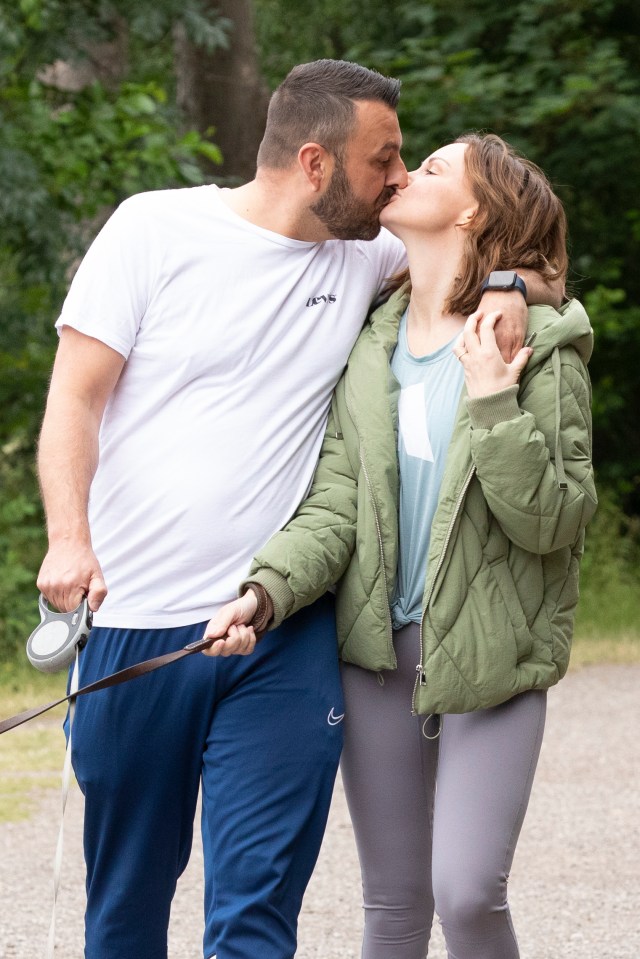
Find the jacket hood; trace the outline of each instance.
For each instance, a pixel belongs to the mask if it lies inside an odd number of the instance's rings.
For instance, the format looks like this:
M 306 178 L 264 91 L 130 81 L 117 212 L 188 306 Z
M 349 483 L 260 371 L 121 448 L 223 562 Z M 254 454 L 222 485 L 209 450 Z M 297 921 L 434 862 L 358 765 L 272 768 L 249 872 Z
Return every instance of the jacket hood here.
M 549 306 L 536 305 L 529 308 L 528 332 L 536 336 L 532 344 L 533 354 L 527 367 L 536 366 L 548 358 L 556 348 L 572 346 L 586 365 L 593 352 L 593 331 L 585 309 L 579 301 L 572 299 L 561 307 L 558 311 Z
M 550 306 L 536 305 L 529 307 L 528 334 L 535 333 L 535 338 L 532 347 L 534 351 L 527 368 L 535 367 L 547 359 L 555 349 L 571 345 L 586 365 L 592 354 L 593 348 L 593 331 L 585 309 L 578 300 L 572 299 L 557 310 Z M 409 302 L 409 294 L 405 285 L 394 292 L 370 317 L 369 323 L 374 336 L 382 340 L 388 352 L 395 347 L 400 319 Z

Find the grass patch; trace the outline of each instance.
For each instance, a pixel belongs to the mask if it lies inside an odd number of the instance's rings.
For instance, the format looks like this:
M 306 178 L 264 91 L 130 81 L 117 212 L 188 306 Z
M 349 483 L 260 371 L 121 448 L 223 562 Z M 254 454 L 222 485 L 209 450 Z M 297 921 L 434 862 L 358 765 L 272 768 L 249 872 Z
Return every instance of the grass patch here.
M 577 636 L 573 643 L 570 664 L 570 668 L 594 665 L 609 664 L 627 665 L 640 663 L 640 636 L 636 634 L 629 635 L 597 636 Z
M 614 566 L 600 568 L 591 566 L 586 569 L 581 581 L 580 598 L 576 618 L 575 634 L 580 640 L 593 641 L 603 637 L 610 643 L 617 641 L 624 645 L 635 643 L 640 649 L 640 567 L 630 571 L 618 569 Z
M 33 776 L 12 777 L 0 781 L 0 823 L 13 822 L 28 819 L 37 808 L 38 792 L 47 789 L 53 789 L 59 786 L 59 778 L 53 776 L 43 777 L 35 781 Z
M 58 788 L 61 782 L 61 773 L 65 750 L 64 736 L 58 722 L 39 723 L 20 727 L 0 737 L 0 822 L 12 822 L 28 818 L 36 807 L 39 793 L 43 791 Z
M 5 718 L 37 705 L 56 700 L 66 694 L 67 671 L 55 674 L 42 674 L 20 658 L 20 660 L 8 660 L 0 665 L 0 717 Z M 66 712 L 66 705 L 62 705 L 45 714 L 48 720 L 62 721 Z M 16 735 L 11 731 L 7 736 Z
M 598 511 L 587 529 L 585 553 L 581 567 L 580 598 L 577 611 L 572 660 L 574 665 L 605 663 L 640 663 L 640 519 L 625 516 L 612 495 L 605 490 L 601 490 Z
M 66 711 L 66 705 L 61 705 L 35 720 L 0 736 L 0 822 L 14 822 L 29 818 L 37 807 L 42 791 L 60 788 L 62 767 L 65 753 L 65 739 L 61 727 Z M 60 698 L 66 691 L 66 673 L 52 674 L 41 674 L 21 658 L 5 661 L 0 668 L 0 717 L 5 718 L 28 708 Z
M 26 725 L 4 735 L 0 741 L 0 782 L 12 774 L 40 774 L 44 772 L 54 772 L 61 768 L 65 750 L 65 740 L 60 725 L 56 724 Z

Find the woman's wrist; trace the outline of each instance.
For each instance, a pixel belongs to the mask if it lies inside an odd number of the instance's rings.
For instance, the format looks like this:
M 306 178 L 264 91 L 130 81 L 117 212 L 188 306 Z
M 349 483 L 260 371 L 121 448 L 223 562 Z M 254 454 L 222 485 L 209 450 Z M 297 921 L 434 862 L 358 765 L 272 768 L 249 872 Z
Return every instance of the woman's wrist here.
M 259 583 L 249 582 L 246 587 L 245 592 L 250 589 L 254 594 L 257 601 L 257 606 L 253 617 L 250 623 L 257 635 L 266 631 L 273 618 L 274 613 L 273 604 L 269 595 L 264 587 Z
M 475 397 L 467 397 L 466 403 L 472 427 L 477 428 L 491 429 L 499 423 L 507 421 L 516 417 L 520 414 L 520 410 L 517 399 L 518 395 L 518 385 L 515 384 L 497 392 Z

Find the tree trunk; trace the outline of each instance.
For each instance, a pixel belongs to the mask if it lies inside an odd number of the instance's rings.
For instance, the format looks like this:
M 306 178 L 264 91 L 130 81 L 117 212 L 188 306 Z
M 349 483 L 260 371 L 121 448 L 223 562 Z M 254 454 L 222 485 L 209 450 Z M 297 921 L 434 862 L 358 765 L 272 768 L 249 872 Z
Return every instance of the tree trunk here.
M 251 0 L 207 0 L 207 5 L 232 21 L 228 49 L 218 48 L 212 52 L 197 46 L 187 38 L 182 25 L 175 30 L 177 86 L 177 100 L 188 124 L 204 135 L 213 127 L 212 139 L 223 153 L 223 166 L 211 166 L 211 173 L 237 183 L 253 179 L 257 151 L 264 131 L 269 94 L 260 72 L 255 43 Z

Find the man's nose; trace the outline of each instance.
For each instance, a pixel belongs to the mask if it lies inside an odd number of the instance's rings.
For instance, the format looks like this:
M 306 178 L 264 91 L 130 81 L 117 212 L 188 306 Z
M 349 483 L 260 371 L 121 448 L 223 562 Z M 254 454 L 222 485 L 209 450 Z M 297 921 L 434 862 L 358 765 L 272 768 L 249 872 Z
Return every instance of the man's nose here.
M 392 168 L 390 168 L 387 184 L 402 189 L 408 185 L 408 175 L 406 167 L 401 157 L 398 157 Z

